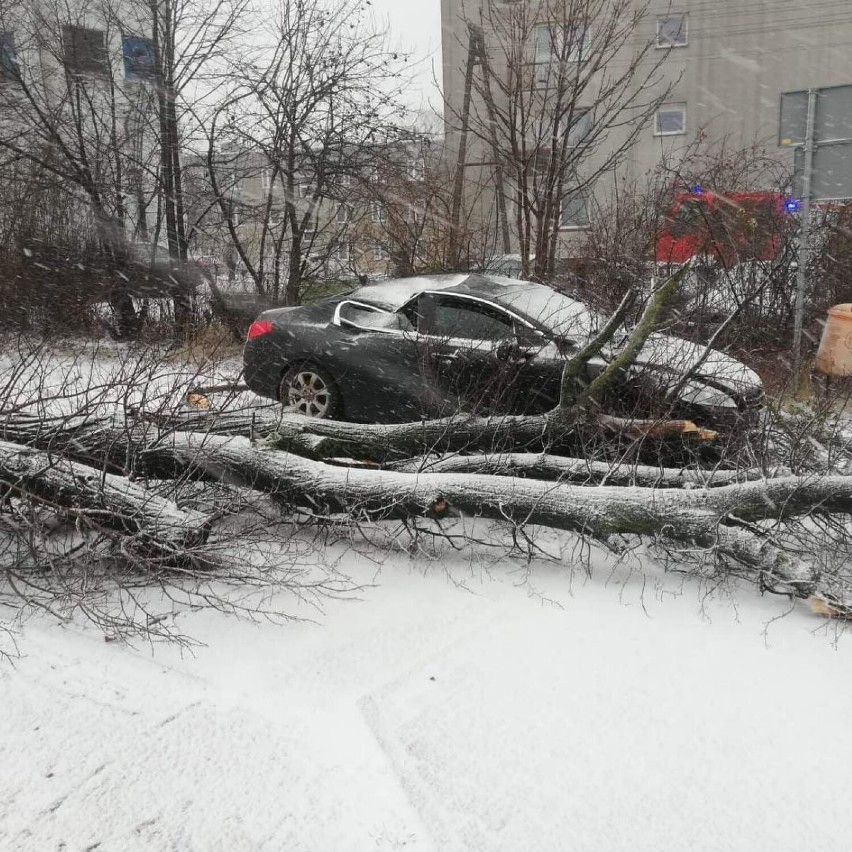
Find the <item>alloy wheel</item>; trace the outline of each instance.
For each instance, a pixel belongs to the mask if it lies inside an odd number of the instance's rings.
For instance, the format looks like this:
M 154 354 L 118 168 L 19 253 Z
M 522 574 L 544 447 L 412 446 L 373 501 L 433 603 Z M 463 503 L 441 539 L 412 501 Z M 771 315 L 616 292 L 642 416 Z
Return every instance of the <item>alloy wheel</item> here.
M 321 376 L 311 370 L 302 370 L 293 375 L 287 388 L 287 397 L 289 408 L 294 411 L 310 417 L 322 418 L 328 414 L 332 403 L 332 393 L 328 386 Z

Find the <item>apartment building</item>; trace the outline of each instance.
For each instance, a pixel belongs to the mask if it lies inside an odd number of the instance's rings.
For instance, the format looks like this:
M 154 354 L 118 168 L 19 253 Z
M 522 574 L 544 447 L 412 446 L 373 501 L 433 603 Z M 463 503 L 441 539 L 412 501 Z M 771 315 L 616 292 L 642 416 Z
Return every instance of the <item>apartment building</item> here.
M 330 150 L 299 149 L 288 152 L 272 147 L 226 147 L 206 156 L 187 157 L 184 174 L 190 185 L 190 217 L 208 211 L 195 243 L 196 253 L 222 258 L 218 265 L 226 267 L 225 256 L 233 256 L 230 266 L 238 279 L 286 280 L 293 264 L 298 264 L 300 278 L 307 282 L 383 277 L 392 272 L 422 265 L 415 256 L 426 249 L 432 185 L 427 179 L 440 155 L 425 136 L 375 143 L 365 148 L 346 145 Z M 277 297 L 277 283 L 271 287 Z
M 774 149 L 777 145 L 780 97 L 783 92 L 852 83 L 852 5 L 830 0 L 717 0 L 652 0 L 647 17 L 637 29 L 637 40 L 654 39 L 656 50 L 666 53 L 665 76 L 675 84 L 670 97 L 637 148 L 636 163 L 641 168 L 653 167 L 661 151 L 703 133 L 711 141 L 729 140 L 732 149 L 758 144 Z
M 54 174 L 90 208 L 101 228 L 109 221 L 131 238 L 146 238 L 156 218 L 154 181 L 159 160 L 159 115 L 156 104 L 156 68 L 149 7 L 129 0 L 58 2 L 54 0 L 14 0 L 0 4 L 0 146 L 7 152 L 21 152 L 35 163 L 48 163 Z
M 467 183 L 496 182 L 495 149 L 485 130 L 495 111 L 512 110 L 527 123 L 514 129 L 533 147 L 542 143 L 522 109 L 538 102 L 544 111 L 558 78 L 555 68 L 569 66 L 568 79 L 582 77 L 584 65 L 597 64 L 571 97 L 569 121 L 577 138 L 589 138 L 587 153 L 575 159 L 581 192 L 562 198 L 562 253 L 572 230 L 585 228 L 592 214 L 587 198 L 601 192 L 617 177 L 643 178 L 665 159 L 672 164 L 699 136 L 706 151 L 724 142 L 729 151 L 761 144 L 791 165 L 792 153 L 777 146 L 781 92 L 852 83 L 852 6 L 845 0 L 631 0 L 442 0 L 445 119 L 448 149 L 458 153 L 466 116 L 475 126 L 467 136 L 464 160 Z M 600 91 L 633 70 L 618 95 L 626 107 L 616 119 L 610 107 L 601 110 Z M 485 217 L 497 215 L 496 190 L 479 210 Z M 472 44 L 470 24 L 481 34 L 480 48 L 468 62 Z M 511 201 L 517 190 L 508 173 L 503 194 Z M 625 30 L 620 37 L 613 28 L 613 9 L 617 10 Z M 594 128 L 602 120 L 609 121 L 608 131 L 595 138 Z M 630 148 L 608 165 L 607 160 L 619 146 Z M 488 89 L 482 84 L 485 62 L 492 76 Z M 517 99 L 516 88 L 528 87 L 529 97 Z M 600 46 L 602 39 L 615 45 L 611 52 Z M 518 233 L 512 233 L 513 250 L 517 250 Z M 583 184 L 583 170 L 595 177 Z M 466 89 L 470 92 L 469 109 L 465 104 Z M 510 49 L 512 38 L 522 43 Z

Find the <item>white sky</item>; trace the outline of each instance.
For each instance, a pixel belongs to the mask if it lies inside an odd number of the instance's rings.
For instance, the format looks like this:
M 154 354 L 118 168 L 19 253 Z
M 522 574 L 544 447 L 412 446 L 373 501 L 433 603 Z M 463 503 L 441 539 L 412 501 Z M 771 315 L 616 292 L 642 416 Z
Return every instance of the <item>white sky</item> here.
M 426 111 L 441 112 L 441 98 L 434 81 L 441 82 L 441 39 L 440 0 L 369 0 L 374 9 L 377 21 L 387 25 L 391 45 L 404 53 L 411 54 L 412 69 L 416 78 L 408 99 L 409 107 Z

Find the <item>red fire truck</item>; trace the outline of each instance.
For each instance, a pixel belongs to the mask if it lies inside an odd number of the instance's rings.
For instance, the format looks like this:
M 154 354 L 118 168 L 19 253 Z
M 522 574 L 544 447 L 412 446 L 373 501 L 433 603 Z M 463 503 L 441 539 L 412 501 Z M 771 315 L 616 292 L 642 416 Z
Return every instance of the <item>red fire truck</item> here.
M 746 261 L 770 261 L 776 259 L 782 249 L 783 235 L 790 226 L 790 214 L 797 212 L 799 203 L 778 193 L 760 192 L 735 192 L 723 194 L 694 187 L 688 192 L 680 193 L 675 196 L 656 241 L 655 258 L 658 263 L 669 264 L 681 263 L 693 257 L 701 256 L 713 260 L 728 269 Z

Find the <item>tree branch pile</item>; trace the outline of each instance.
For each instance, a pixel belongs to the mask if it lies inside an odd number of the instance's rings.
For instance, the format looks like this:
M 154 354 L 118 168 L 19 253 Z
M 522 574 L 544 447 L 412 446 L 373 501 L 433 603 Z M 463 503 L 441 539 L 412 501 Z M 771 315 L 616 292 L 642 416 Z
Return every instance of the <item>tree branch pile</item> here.
M 211 527 L 211 516 L 179 506 L 126 477 L 74 459 L 100 456 L 107 462 L 106 446 L 119 447 L 136 477 L 177 478 L 219 483 L 269 495 L 288 510 L 321 517 L 376 521 L 423 516 L 439 523 L 461 514 L 519 527 L 537 525 L 563 530 L 615 547 L 626 537 L 641 538 L 669 549 L 701 553 L 718 568 L 753 579 L 762 588 L 799 597 L 818 596 L 838 615 L 852 614 L 852 599 L 812 561 L 788 551 L 788 537 L 795 534 L 795 525 L 817 516 L 841 522 L 845 530 L 852 507 L 852 477 L 841 475 L 791 475 L 788 470 L 671 468 L 600 462 L 541 453 L 424 453 L 424 440 L 413 441 L 412 432 L 422 427 L 431 442 L 433 428 L 444 434 L 448 425 L 415 424 L 398 432 L 421 451 L 419 455 L 381 464 L 352 461 L 351 445 L 340 440 L 348 425 L 310 421 L 291 428 L 299 444 L 276 435 L 273 441 L 196 431 L 155 431 L 112 426 L 114 442 L 104 441 L 105 427 L 76 431 L 74 441 L 62 441 L 62 452 L 52 453 L 5 441 L 0 442 L 0 486 L 4 503 L 21 498 L 91 526 L 118 531 L 139 551 L 179 565 L 186 553 L 205 541 Z M 285 436 L 294 418 L 283 419 Z M 289 441 L 290 450 L 276 448 L 282 440 Z M 337 455 L 344 446 L 347 458 Z
M 803 426 L 805 418 L 767 413 L 762 436 L 772 436 L 772 452 L 758 442 L 748 448 L 749 464 L 691 462 L 677 466 L 640 461 L 637 454 L 618 457 L 566 455 L 593 436 L 604 444 L 614 438 L 656 448 L 701 442 L 706 436 L 696 424 L 673 420 L 647 421 L 616 418 L 598 409 L 610 373 L 586 387 L 566 380 L 558 409 L 538 416 L 462 417 L 392 425 L 365 425 L 304 418 L 273 409 L 219 413 L 209 409 L 150 410 L 129 403 L 121 414 L 85 411 L 45 419 L 17 404 L 0 413 L 0 511 L 4 535 L 29 512 L 71 521 L 79 536 L 101 534 L 142 579 L 168 572 L 249 577 L 233 571 L 234 559 L 211 559 L 209 546 L 224 515 L 239 510 L 186 499 L 191 482 L 203 490 L 218 486 L 271 501 L 279 515 L 294 521 L 374 523 L 425 518 L 438 535 L 446 534 L 456 518 L 479 518 L 515 532 L 538 526 L 561 530 L 616 550 L 642 542 L 670 556 L 676 569 L 747 578 L 763 591 L 817 600 L 822 614 L 852 618 L 852 574 L 845 566 L 852 551 L 852 438 L 825 416 Z M 622 367 L 640 350 L 663 300 L 657 292 L 619 357 L 610 361 Z M 577 357 L 590 358 L 607 342 L 599 338 Z M 41 559 L 41 572 L 55 571 L 55 561 Z M 566 366 L 566 376 L 577 370 L 577 359 Z M 619 322 L 604 329 L 611 338 Z

